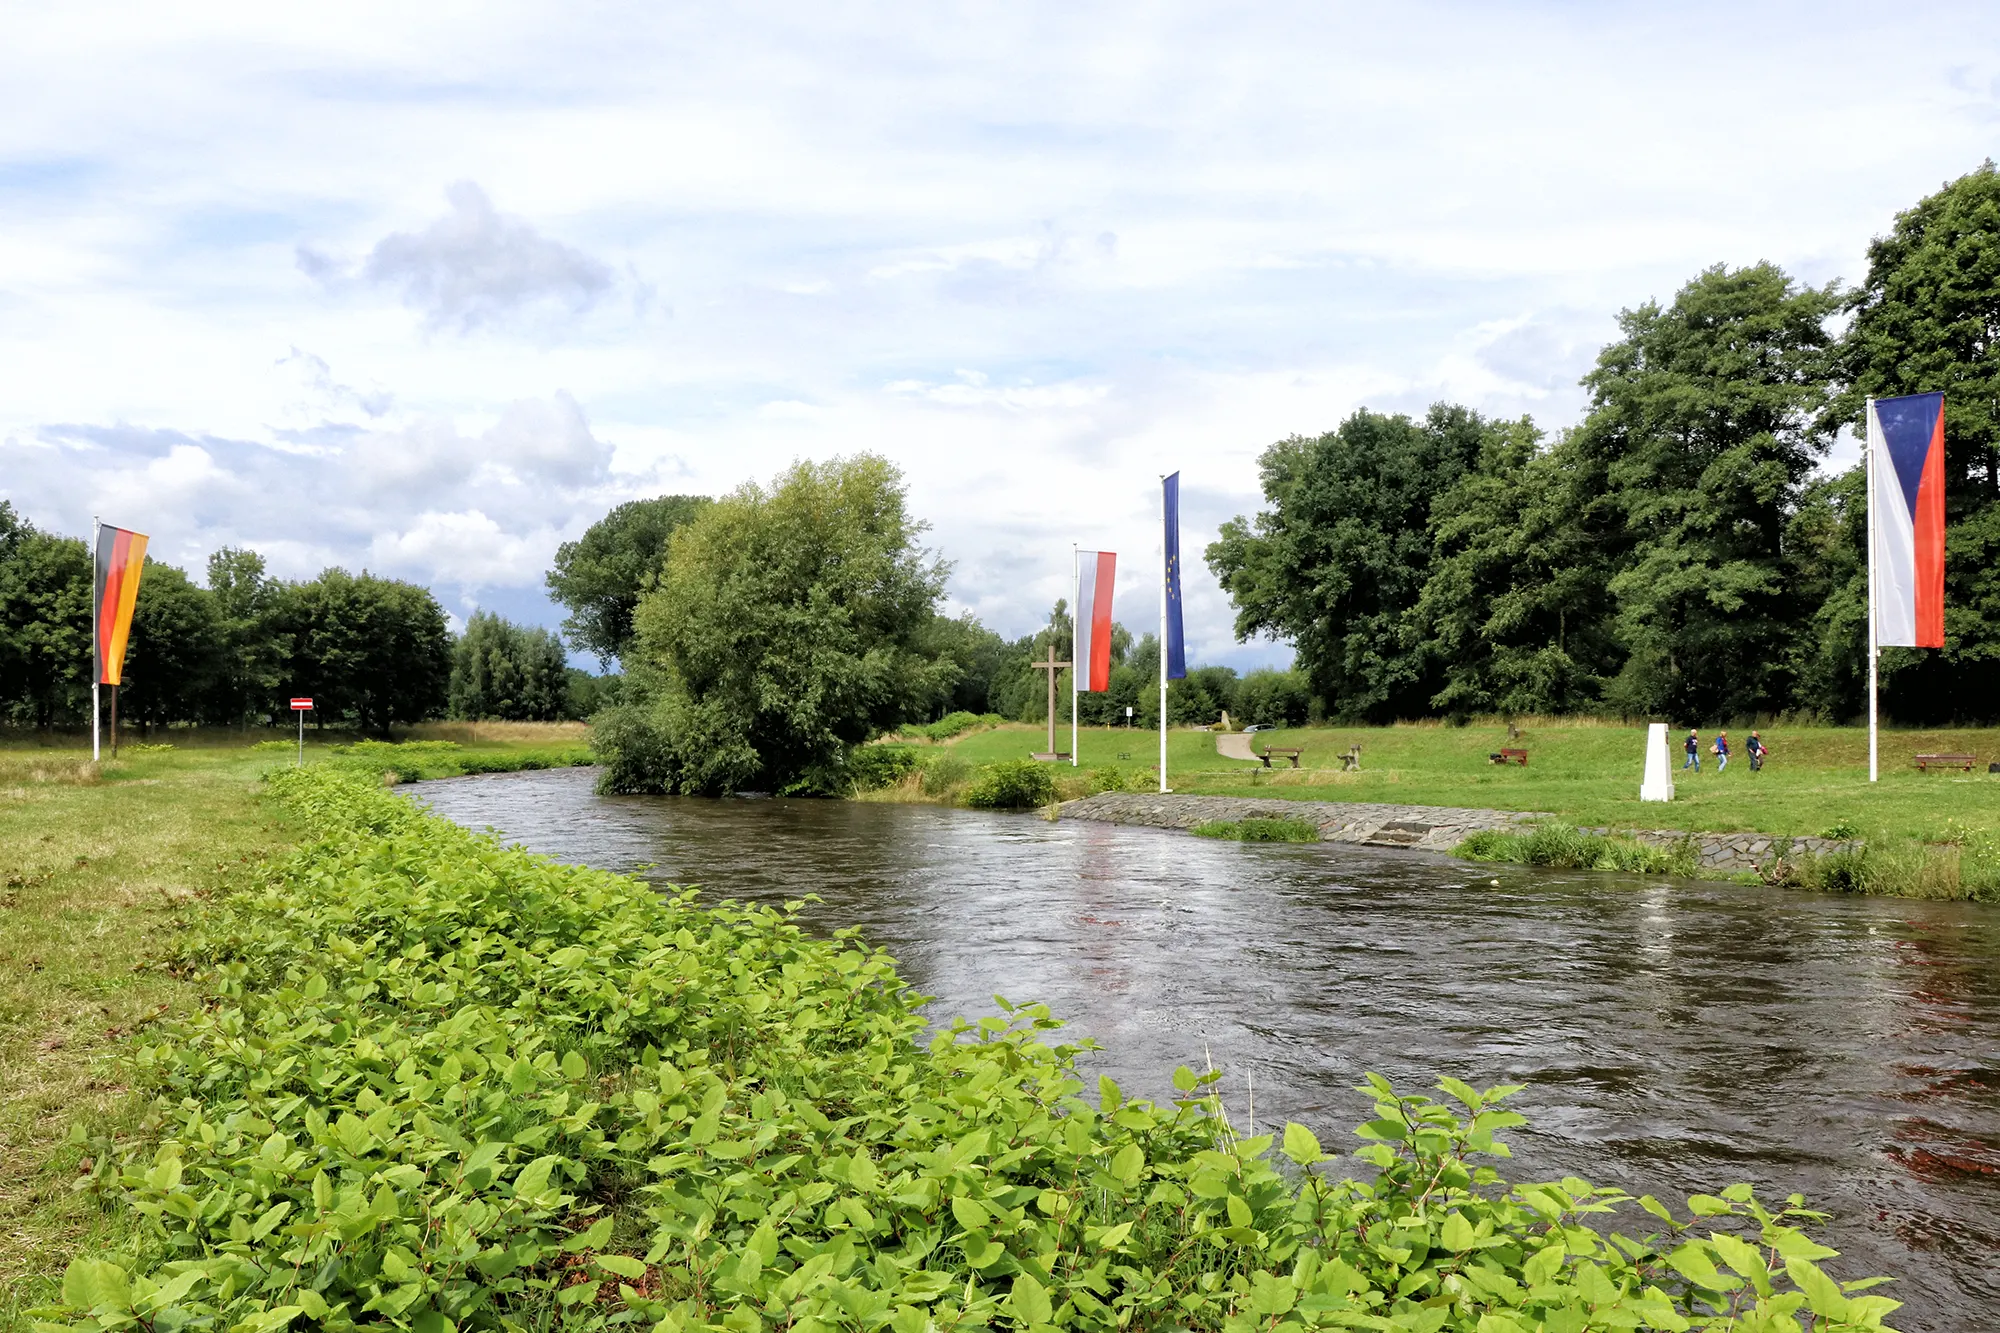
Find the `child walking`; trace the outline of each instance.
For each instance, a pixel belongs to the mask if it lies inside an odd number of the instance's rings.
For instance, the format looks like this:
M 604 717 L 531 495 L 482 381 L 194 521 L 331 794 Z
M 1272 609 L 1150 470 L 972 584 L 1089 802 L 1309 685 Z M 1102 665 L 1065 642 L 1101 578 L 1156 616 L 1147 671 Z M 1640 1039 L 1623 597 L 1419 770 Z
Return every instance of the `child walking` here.
M 1720 773 L 1725 770 L 1730 756 L 1729 744 L 1726 730 L 1719 730 L 1713 746 L 1713 750 L 1717 757 L 1717 772 Z
M 1701 772 L 1698 730 L 1691 729 L 1686 739 L 1684 747 L 1685 753 L 1685 758 L 1682 772 L 1692 766 L 1697 773 Z

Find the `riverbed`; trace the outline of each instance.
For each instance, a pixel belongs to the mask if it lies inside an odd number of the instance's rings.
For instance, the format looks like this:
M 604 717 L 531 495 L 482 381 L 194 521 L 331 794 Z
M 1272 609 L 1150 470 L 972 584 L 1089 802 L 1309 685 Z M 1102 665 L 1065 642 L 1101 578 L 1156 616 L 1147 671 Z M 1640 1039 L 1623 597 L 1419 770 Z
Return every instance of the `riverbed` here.
M 1149 829 L 908 805 L 768 799 L 695 800 L 597 796 L 589 769 L 433 781 L 406 789 L 444 815 L 560 859 L 704 886 L 707 896 L 773 904 L 817 893 L 806 919 L 818 931 L 857 924 L 932 1001 L 933 1020 L 994 1012 L 992 996 L 1041 1001 L 1102 1047 L 1083 1061 L 1133 1094 L 1167 1097 L 1175 1065 L 1221 1065 L 1229 1114 L 1262 1130 L 1299 1119 L 1343 1151 L 1369 1106 L 1352 1088 L 1372 1069 L 1417 1092 L 1447 1073 L 1476 1085 L 1525 1084 L 1515 1103 L 1532 1124 L 1511 1134 L 1514 1180 L 1575 1175 L 1665 1197 L 1749 1180 L 1770 1203 L 1795 1190 L 1833 1216 L 1820 1234 L 1846 1256 L 1829 1264 L 1840 1277 L 1896 1273 L 1897 1328 L 1935 1333 L 2000 1325 L 2000 910 L 1980 905 L 1837 897 L 1717 883 L 1462 863 L 1431 853 L 1348 846 L 1217 842 Z

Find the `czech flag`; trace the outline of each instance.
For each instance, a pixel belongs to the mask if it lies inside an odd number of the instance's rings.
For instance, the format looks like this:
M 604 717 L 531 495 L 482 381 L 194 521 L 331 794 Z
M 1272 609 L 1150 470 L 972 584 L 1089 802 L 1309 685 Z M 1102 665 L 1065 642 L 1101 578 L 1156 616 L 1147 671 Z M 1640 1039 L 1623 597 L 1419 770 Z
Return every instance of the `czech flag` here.
M 148 539 L 144 534 L 113 527 L 99 525 L 94 562 L 94 614 L 97 684 L 119 685 Z
M 1115 576 L 1115 553 L 1077 551 L 1075 630 L 1076 689 L 1099 693 L 1108 690 L 1112 647 L 1112 605 Z
M 1869 505 L 1873 517 L 1870 560 L 1873 577 L 1873 612 L 1878 644 L 1925 647 L 1944 647 L 1943 582 L 1945 550 L 1944 470 L 1944 401 L 1941 392 L 1872 400 L 1868 407 Z

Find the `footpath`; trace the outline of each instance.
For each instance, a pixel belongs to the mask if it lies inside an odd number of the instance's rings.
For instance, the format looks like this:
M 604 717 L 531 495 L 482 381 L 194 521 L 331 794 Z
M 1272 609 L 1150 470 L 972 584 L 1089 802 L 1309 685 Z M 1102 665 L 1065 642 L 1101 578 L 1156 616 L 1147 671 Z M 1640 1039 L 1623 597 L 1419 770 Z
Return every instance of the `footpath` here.
M 1354 802 L 1295 801 L 1216 796 L 1109 792 L 1062 804 L 1062 817 L 1185 831 L 1205 822 L 1251 818 L 1305 820 L 1319 827 L 1321 841 L 1449 852 L 1473 833 L 1488 830 L 1520 832 L 1555 817 L 1549 813 Z M 1820 855 L 1857 849 L 1857 843 L 1807 837 L 1786 839 L 1760 833 L 1692 833 L 1676 830 L 1614 831 L 1642 843 L 1666 848 L 1690 841 L 1700 870 L 1710 873 L 1754 872 L 1788 846 L 1793 851 Z M 1580 831 L 1603 835 L 1615 830 L 1592 828 Z

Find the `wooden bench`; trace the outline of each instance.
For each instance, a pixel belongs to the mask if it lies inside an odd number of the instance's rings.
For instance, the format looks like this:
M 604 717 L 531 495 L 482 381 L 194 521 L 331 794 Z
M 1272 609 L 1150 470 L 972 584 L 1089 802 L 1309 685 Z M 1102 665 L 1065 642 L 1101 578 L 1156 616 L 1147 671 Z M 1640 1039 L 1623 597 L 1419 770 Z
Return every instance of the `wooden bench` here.
M 1303 751 L 1299 748 L 1275 748 L 1267 746 L 1261 750 L 1262 766 L 1268 769 L 1273 767 L 1271 761 L 1273 756 L 1289 758 L 1291 767 L 1295 769 L 1300 768 L 1300 757 Z
M 1501 765 L 1511 763 L 1523 766 L 1528 765 L 1528 753 L 1526 749 L 1512 748 L 1503 748 L 1499 751 L 1489 755 L 1489 762 Z
M 1969 754 L 1942 753 L 1938 754 L 1917 754 L 1914 761 L 1920 772 L 1927 772 L 1930 767 L 1955 768 L 1968 772 L 1972 770 L 1976 762 L 1976 756 Z
M 1362 747 L 1358 742 L 1350 746 L 1349 750 L 1341 755 L 1343 772 L 1359 771 L 1361 767 L 1361 761 Z

